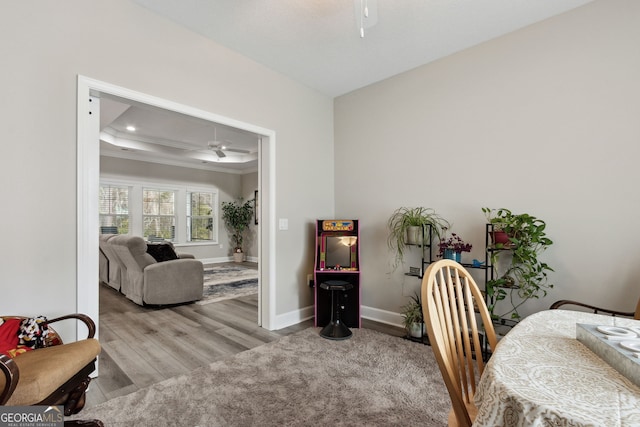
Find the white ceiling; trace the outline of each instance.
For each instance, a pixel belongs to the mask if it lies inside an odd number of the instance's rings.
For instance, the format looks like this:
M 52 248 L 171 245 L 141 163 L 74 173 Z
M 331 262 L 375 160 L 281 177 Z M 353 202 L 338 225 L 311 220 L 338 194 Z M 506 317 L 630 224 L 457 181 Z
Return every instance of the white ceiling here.
M 335 97 L 387 78 L 583 5 L 594 0 L 131 0 L 142 6 L 217 42 L 328 96 Z M 106 98 L 101 100 L 101 154 L 176 165 L 242 173 L 257 169 L 258 136 L 224 126 L 141 105 L 133 105 L 125 100 Z M 236 149 L 248 150 L 248 155 L 226 151 L 226 157 L 220 158 L 206 146 L 214 139 Z M 124 130 L 129 123 L 138 127 L 135 133 Z M 368 7 L 368 18 L 362 17 L 363 5 Z M 364 37 L 359 36 L 361 24 L 364 31 Z
M 508 33 L 593 1 L 589 0 L 132 0 L 135 2 L 219 43 L 329 96 L 338 96 Z M 369 18 L 363 19 L 365 38 L 359 37 L 361 1 L 369 6 Z
M 100 153 L 104 156 L 114 157 L 194 168 L 243 173 L 257 170 L 258 146 L 259 136 L 249 132 L 197 118 L 102 94 L 100 101 Z M 126 130 L 128 126 L 135 126 L 135 131 Z M 216 151 L 222 151 L 223 155 L 219 155 Z

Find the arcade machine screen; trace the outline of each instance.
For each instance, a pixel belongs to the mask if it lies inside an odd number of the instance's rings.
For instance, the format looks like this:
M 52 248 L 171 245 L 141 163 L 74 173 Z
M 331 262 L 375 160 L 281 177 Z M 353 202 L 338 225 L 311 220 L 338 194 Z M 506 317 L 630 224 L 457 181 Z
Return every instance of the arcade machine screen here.
M 356 242 L 357 237 L 351 236 L 326 236 L 326 268 L 335 270 L 348 269 L 352 266 L 352 247 Z

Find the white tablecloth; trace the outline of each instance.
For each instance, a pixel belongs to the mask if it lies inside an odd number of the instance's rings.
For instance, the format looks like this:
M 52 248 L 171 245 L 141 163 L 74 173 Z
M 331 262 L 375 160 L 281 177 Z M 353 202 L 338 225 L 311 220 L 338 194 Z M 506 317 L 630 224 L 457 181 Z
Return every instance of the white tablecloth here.
M 640 322 L 630 319 L 564 310 L 547 310 L 527 317 L 509 332 L 500 342 L 485 369 L 475 396 L 475 402 L 479 410 L 474 426 L 496 427 L 501 426 L 640 426 L 640 389 L 576 339 L 576 323 L 623 326 L 640 326 Z

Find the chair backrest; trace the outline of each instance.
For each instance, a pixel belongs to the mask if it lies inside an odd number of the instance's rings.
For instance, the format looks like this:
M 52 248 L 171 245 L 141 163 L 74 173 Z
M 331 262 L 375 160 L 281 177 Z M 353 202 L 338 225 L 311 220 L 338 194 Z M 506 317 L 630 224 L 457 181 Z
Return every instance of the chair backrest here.
M 136 236 L 118 235 L 109 241 L 114 243 L 114 248 L 119 258 L 122 262 L 127 272 L 128 278 L 131 279 L 132 272 L 136 272 L 142 274 L 145 268 L 149 265 L 156 263 L 155 259 L 147 253 L 147 244 L 142 237 Z
M 474 280 L 463 266 L 452 260 L 444 259 L 431 264 L 425 273 L 422 283 L 422 295 L 424 317 L 430 342 L 452 402 L 452 411 L 459 426 L 471 426 L 476 414 L 476 410 L 473 399 L 478 381 L 484 369 L 484 356 L 485 343 L 492 351 L 496 347 L 497 341 L 492 322 L 482 294 Z

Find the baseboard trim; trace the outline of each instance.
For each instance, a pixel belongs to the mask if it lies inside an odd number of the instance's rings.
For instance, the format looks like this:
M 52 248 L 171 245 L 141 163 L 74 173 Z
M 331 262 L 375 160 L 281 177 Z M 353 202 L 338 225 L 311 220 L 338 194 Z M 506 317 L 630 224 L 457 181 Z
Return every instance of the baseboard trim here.
M 210 264 L 221 263 L 234 262 L 234 261 L 233 257 L 218 257 L 216 258 L 208 258 L 198 259 L 204 264 Z M 256 257 L 248 257 L 247 255 L 246 260 L 247 262 L 251 262 L 258 263 L 258 258 Z
M 282 329 L 302 322 L 314 318 L 314 306 L 309 306 L 298 310 L 293 311 L 280 315 L 276 315 L 275 324 L 274 330 Z
M 398 327 L 403 328 L 403 319 L 402 314 L 379 309 L 372 307 L 365 306 L 361 306 L 361 317 L 370 320 L 389 325 Z
M 233 258 L 229 257 L 219 257 L 217 258 L 212 258 L 198 259 L 204 264 L 213 264 L 231 262 L 233 261 Z
M 365 319 L 397 327 L 404 328 L 402 314 L 365 306 L 361 306 L 361 317 Z M 314 315 L 314 306 L 309 306 L 301 309 L 293 311 L 280 315 L 276 315 L 275 330 L 281 329 L 298 324 L 309 319 L 312 319 Z

